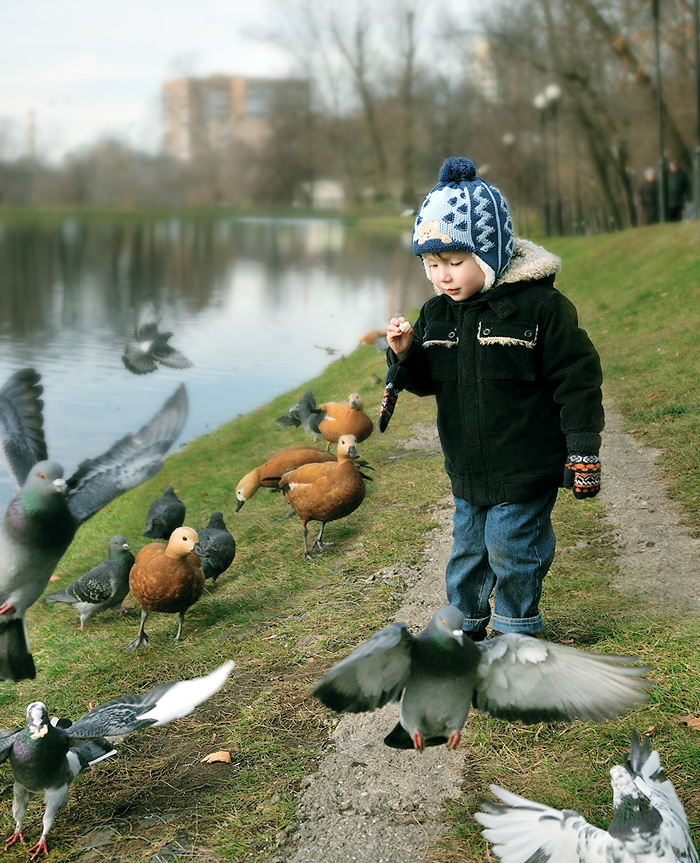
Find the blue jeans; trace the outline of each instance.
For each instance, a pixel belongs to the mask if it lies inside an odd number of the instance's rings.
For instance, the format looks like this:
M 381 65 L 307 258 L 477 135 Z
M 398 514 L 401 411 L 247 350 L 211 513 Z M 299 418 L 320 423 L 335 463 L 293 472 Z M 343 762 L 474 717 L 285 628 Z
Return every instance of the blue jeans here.
M 551 513 L 558 494 L 556 489 L 549 494 L 523 503 L 506 503 L 490 506 L 473 506 L 463 499 L 455 498 L 455 505 L 452 553 L 446 568 L 447 601 L 461 610 L 465 616 L 464 629 L 468 631 L 483 631 L 491 618 L 489 598 L 493 590 L 494 598 L 493 629 L 502 632 L 538 633 L 543 628 L 539 607 L 543 581 L 553 561 L 555 549 L 555 537 L 551 522 Z

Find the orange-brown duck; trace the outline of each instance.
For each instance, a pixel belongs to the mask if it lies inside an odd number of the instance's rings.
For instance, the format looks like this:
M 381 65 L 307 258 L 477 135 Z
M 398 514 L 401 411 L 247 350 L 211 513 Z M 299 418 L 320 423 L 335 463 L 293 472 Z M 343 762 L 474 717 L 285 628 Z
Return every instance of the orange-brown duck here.
M 272 488 L 278 487 L 280 478 L 285 473 L 299 466 L 310 463 L 336 461 L 335 456 L 327 452 L 308 445 L 294 445 L 286 448 L 273 455 L 268 461 L 252 470 L 241 479 L 236 487 L 237 511 L 254 495 L 261 486 Z
M 173 643 L 179 642 L 186 610 L 198 600 L 202 594 L 205 578 L 201 568 L 199 556 L 195 553 L 198 534 L 194 529 L 184 526 L 174 530 L 166 546 L 162 543 L 150 543 L 139 550 L 129 576 L 129 588 L 141 607 L 141 620 L 138 635 L 124 650 L 130 652 L 150 643 L 144 629 L 148 612 L 179 614 L 178 628 Z
M 359 393 L 355 392 L 350 395 L 347 402 L 328 402 L 320 405 L 319 410 L 325 415 L 318 421 L 318 430 L 329 444 L 338 442 L 340 437 L 344 435 L 353 435 L 358 443 L 363 441 L 370 436 L 373 430 L 373 422 L 364 409 L 364 403 Z
M 326 523 L 347 516 L 359 507 L 365 496 L 365 483 L 355 462 L 358 457 L 355 437 L 349 434 L 341 436 L 338 441 L 336 461 L 320 463 L 306 464 L 287 473 L 282 477 L 279 484 L 286 499 L 302 521 L 304 560 L 309 559 L 314 551 L 321 551 L 331 543 L 323 543 L 322 538 Z M 321 521 L 321 527 L 310 551 L 308 547 L 308 530 L 307 525 L 309 521 Z

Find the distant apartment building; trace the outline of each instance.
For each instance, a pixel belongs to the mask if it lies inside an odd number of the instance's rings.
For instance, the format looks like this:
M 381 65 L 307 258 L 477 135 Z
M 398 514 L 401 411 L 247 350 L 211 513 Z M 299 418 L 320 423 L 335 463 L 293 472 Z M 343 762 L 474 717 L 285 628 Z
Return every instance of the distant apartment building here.
M 282 110 L 300 110 L 308 106 L 309 86 L 307 81 L 296 79 L 272 79 L 219 75 L 213 75 L 203 78 L 184 78 L 165 82 L 162 87 L 164 133 L 164 148 L 167 153 L 183 161 L 195 160 L 214 152 L 224 152 L 238 144 L 253 150 L 260 148 L 273 130 L 276 113 Z

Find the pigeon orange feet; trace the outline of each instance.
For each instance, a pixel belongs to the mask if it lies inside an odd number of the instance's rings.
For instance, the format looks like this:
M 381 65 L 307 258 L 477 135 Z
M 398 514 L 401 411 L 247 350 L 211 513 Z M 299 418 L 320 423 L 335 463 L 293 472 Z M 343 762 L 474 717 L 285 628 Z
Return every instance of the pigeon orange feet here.
M 448 748 L 452 750 L 456 750 L 460 742 L 461 738 L 461 730 L 456 729 L 451 732 L 447 742 Z
M 26 844 L 22 833 L 20 829 L 16 829 L 8 838 L 4 847 L 5 852 L 6 851 L 18 842 L 22 844 Z
M 412 735 L 413 744 L 415 749 L 420 752 L 423 752 L 424 748 L 424 738 L 420 731 L 416 730 Z

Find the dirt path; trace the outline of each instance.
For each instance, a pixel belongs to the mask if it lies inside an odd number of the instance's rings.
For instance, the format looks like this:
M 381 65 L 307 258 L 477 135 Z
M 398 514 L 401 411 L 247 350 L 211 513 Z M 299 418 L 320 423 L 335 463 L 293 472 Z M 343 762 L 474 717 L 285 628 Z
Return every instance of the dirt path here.
M 294 835 L 281 837 L 272 863 L 418 863 L 440 832 L 441 800 L 459 796 L 465 755 L 436 746 L 421 755 L 388 749 L 381 740 L 398 719 L 398 707 L 390 704 L 376 713 L 342 717 L 333 734 L 333 744 L 316 773 L 306 778 L 299 809 L 300 827 Z M 668 499 L 654 460 L 659 453 L 644 447 L 622 431 L 621 419 L 608 407 L 602 459 L 604 483 L 601 496 L 611 528 L 611 539 L 619 553 L 621 572 L 618 588 L 646 596 L 651 613 L 661 598 L 666 611 L 670 604 L 691 611 L 700 611 L 700 540 L 693 539 L 683 527 L 680 509 Z M 383 579 L 403 578 L 409 586 L 395 619 L 406 621 L 413 631 L 421 628 L 444 601 L 444 569 L 451 547 L 452 500 L 447 498 L 438 505 L 435 516 L 440 526 L 429 535 L 423 564 L 407 572 L 385 571 L 377 575 Z M 416 426 L 412 440 L 400 442 L 405 449 L 434 452 L 438 445 L 433 425 Z

